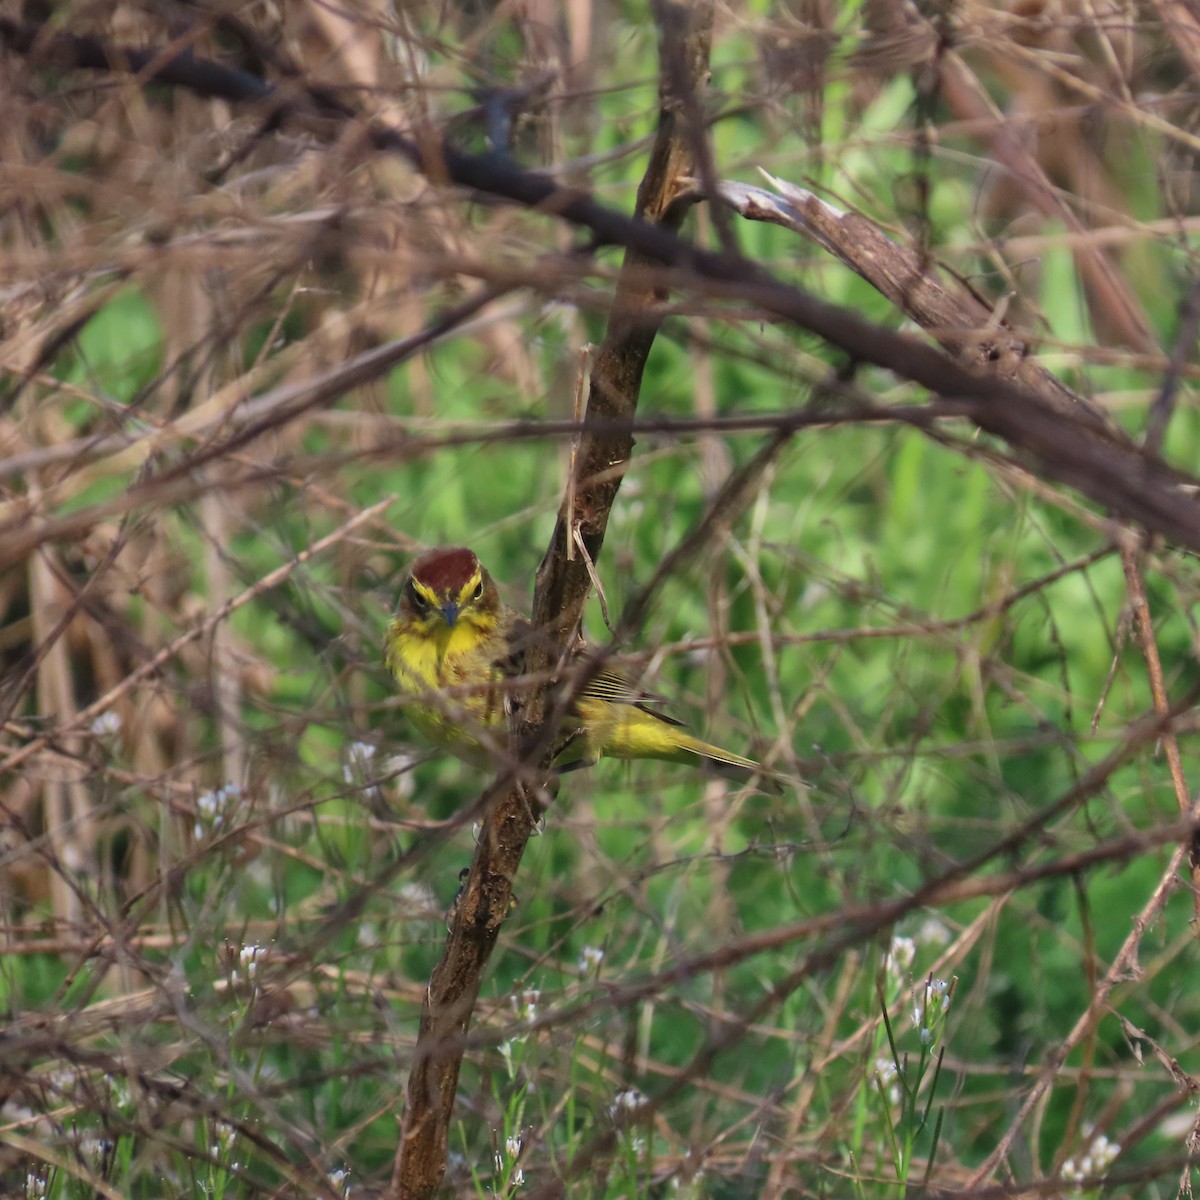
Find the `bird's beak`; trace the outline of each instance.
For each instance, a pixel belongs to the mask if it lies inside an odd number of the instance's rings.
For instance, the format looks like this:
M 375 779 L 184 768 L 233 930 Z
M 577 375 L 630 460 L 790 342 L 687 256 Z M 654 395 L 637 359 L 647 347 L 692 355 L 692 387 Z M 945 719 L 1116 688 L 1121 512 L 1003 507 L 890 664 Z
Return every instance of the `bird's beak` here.
M 461 609 L 461 605 L 451 602 L 447 602 L 440 610 L 447 624 L 450 628 L 454 627 Z

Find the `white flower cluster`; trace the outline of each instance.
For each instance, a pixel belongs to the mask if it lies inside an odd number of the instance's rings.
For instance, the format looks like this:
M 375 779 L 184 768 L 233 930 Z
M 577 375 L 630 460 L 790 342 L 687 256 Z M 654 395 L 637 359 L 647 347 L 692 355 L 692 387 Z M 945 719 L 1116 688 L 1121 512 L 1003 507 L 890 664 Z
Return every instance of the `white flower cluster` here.
M 634 1087 L 627 1087 L 618 1092 L 609 1108 L 609 1115 L 615 1119 L 623 1115 L 633 1113 L 644 1107 L 648 1102 L 647 1096 Z
M 638 1091 L 636 1087 L 624 1087 L 613 1098 L 612 1104 L 608 1105 L 608 1114 L 614 1122 L 623 1123 L 626 1118 L 634 1117 L 650 1103 L 643 1092 Z M 646 1148 L 646 1136 L 629 1125 L 622 1130 L 622 1136 L 632 1152 L 640 1155 Z
M 270 951 L 269 947 L 250 944 L 242 947 L 239 952 L 239 967 L 233 971 L 233 983 L 238 984 L 244 975 L 245 981 L 251 985 L 255 985 L 258 968 L 269 957 Z
M 197 819 L 194 826 L 194 836 L 197 841 L 202 840 L 207 832 L 220 830 L 224 825 L 242 797 L 242 789 L 237 784 L 229 783 L 222 787 L 202 793 L 196 800 Z
M 875 1060 L 874 1071 L 880 1087 L 883 1091 L 888 1104 L 894 1107 L 900 1106 L 902 1098 L 898 1069 L 892 1058 L 888 1055 L 880 1055 Z
M 923 990 L 923 999 L 914 1006 L 912 1017 L 913 1025 L 919 1029 L 922 1042 L 926 1045 L 933 1045 L 936 1032 L 944 1022 L 949 1012 L 951 984 L 947 981 L 940 979 L 929 979 Z
M 380 780 L 386 780 L 399 798 L 406 799 L 412 795 L 415 787 L 413 768 L 418 761 L 416 757 L 404 754 L 389 755 L 380 765 L 377 761 L 378 747 L 372 743 L 357 739 L 347 747 L 342 769 L 343 780 L 348 787 L 365 790 L 372 798 L 380 795 Z
M 588 945 L 582 949 L 577 968 L 578 974 L 582 976 L 594 975 L 599 973 L 599 969 L 604 957 L 604 949 Z
M 1061 1175 L 1064 1180 L 1078 1184 L 1082 1180 L 1102 1178 L 1120 1152 L 1120 1144 L 1109 1139 L 1103 1133 L 1091 1139 L 1080 1158 L 1070 1157 L 1063 1163 Z
M 523 1148 L 523 1139 L 519 1136 L 511 1136 L 506 1139 L 503 1153 L 497 1150 L 494 1154 L 494 1164 L 497 1173 L 503 1173 L 509 1164 L 515 1164 Z M 511 1190 L 522 1185 L 525 1180 L 523 1168 L 517 1164 L 509 1176 L 508 1181 Z
M 354 741 L 348 748 L 342 770 L 344 782 L 351 786 L 363 783 L 368 779 L 371 766 L 377 752 L 377 747 L 373 744 L 362 741 Z
M 223 1160 L 232 1148 L 237 1136 L 237 1130 L 231 1125 L 226 1122 L 218 1120 L 214 1122 L 212 1134 L 213 1140 L 210 1146 L 210 1155 L 215 1160 Z
M 528 989 L 514 994 L 511 998 L 512 1005 L 519 1019 L 525 1022 L 532 1022 L 537 1019 L 540 994 L 539 989 Z

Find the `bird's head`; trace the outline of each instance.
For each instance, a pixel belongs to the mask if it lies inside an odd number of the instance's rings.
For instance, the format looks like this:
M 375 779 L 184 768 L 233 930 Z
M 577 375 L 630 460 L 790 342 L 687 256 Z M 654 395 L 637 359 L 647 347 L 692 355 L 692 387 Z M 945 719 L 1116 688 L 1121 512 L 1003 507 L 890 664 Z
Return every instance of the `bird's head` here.
M 470 625 L 485 633 L 495 627 L 500 610 L 500 598 L 494 582 L 471 550 L 464 548 L 438 548 L 422 555 L 413 564 L 401 591 L 400 614 L 415 628 L 429 635 L 435 635 L 462 625 Z

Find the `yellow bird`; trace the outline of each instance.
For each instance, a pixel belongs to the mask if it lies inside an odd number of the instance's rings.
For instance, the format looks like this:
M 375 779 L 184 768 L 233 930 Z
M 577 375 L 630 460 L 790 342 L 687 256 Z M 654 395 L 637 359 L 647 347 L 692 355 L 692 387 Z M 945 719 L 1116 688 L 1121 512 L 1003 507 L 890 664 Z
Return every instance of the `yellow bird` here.
M 521 639 L 530 633 L 530 622 L 501 601 L 496 585 L 469 548 L 438 548 L 421 555 L 413 564 L 402 586 L 396 618 L 388 626 L 384 646 L 385 662 L 395 678 L 412 721 L 429 740 L 465 760 L 484 766 L 495 766 L 495 749 L 506 745 L 506 704 Z M 641 691 L 622 673 L 605 667 L 594 676 L 575 700 L 561 757 L 567 767 L 592 763 L 603 756 L 627 759 L 644 758 L 705 765 L 738 779 L 769 774 L 752 760 L 689 736 L 678 722 L 650 707 L 655 698 Z

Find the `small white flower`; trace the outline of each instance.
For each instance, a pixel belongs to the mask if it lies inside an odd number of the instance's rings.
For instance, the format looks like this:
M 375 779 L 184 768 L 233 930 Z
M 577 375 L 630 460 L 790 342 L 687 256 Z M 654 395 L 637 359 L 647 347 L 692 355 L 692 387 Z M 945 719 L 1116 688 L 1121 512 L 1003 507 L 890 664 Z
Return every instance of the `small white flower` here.
M 259 965 L 263 963 L 269 954 L 269 948 L 253 944 L 242 946 L 239 952 L 239 962 L 241 970 L 248 981 L 253 982 L 257 974 Z M 235 979 L 238 973 L 234 971 Z
M 942 979 L 934 979 L 927 982 L 925 993 L 925 1007 L 927 1019 L 932 1020 L 935 1016 L 944 1018 L 948 1014 L 950 1002 L 950 983 Z
M 598 973 L 601 964 L 604 958 L 604 951 L 601 947 L 587 946 L 583 947 L 577 968 L 579 975 L 586 975 Z
M 1109 1139 L 1103 1134 L 1093 1140 L 1089 1148 L 1089 1157 L 1093 1166 L 1093 1174 L 1102 1175 L 1112 1163 L 1120 1153 L 1120 1144 Z
M 1109 1139 L 1102 1134 L 1091 1139 L 1078 1159 L 1071 1157 L 1064 1162 L 1061 1171 L 1063 1179 L 1072 1182 L 1103 1177 L 1108 1168 L 1120 1153 L 1120 1144 Z
M 343 765 L 343 779 L 347 785 L 354 785 L 363 782 L 369 775 L 371 765 L 377 751 L 376 745 L 362 741 L 355 741 L 347 748 L 346 759 Z
M 647 1097 L 636 1088 L 631 1087 L 620 1090 L 616 1095 L 613 1103 L 609 1109 L 610 1114 L 614 1119 L 624 1114 L 633 1113 L 645 1106 L 648 1102 Z
M 875 1059 L 874 1069 L 878 1084 L 882 1090 L 887 1103 L 895 1107 L 901 1104 L 901 1093 L 898 1070 L 896 1064 L 890 1056 L 882 1055 Z
M 108 710 L 99 714 L 92 722 L 90 727 L 92 734 L 98 737 L 114 736 L 120 732 L 122 725 L 121 716 L 113 710 Z
M 512 996 L 513 1007 L 521 1021 L 532 1022 L 536 1020 L 538 1013 L 537 1006 L 540 999 L 540 991 L 536 989 L 527 989 Z
M 204 792 L 195 800 L 198 818 L 196 829 L 200 830 L 202 822 L 216 829 L 224 824 L 228 816 L 236 807 L 242 796 L 242 789 L 237 784 L 229 783 L 222 787 Z
M 330 1172 L 328 1176 L 329 1182 L 334 1191 L 344 1197 L 348 1197 L 350 1189 L 349 1174 L 351 1173 L 345 1169 L 338 1169 Z

